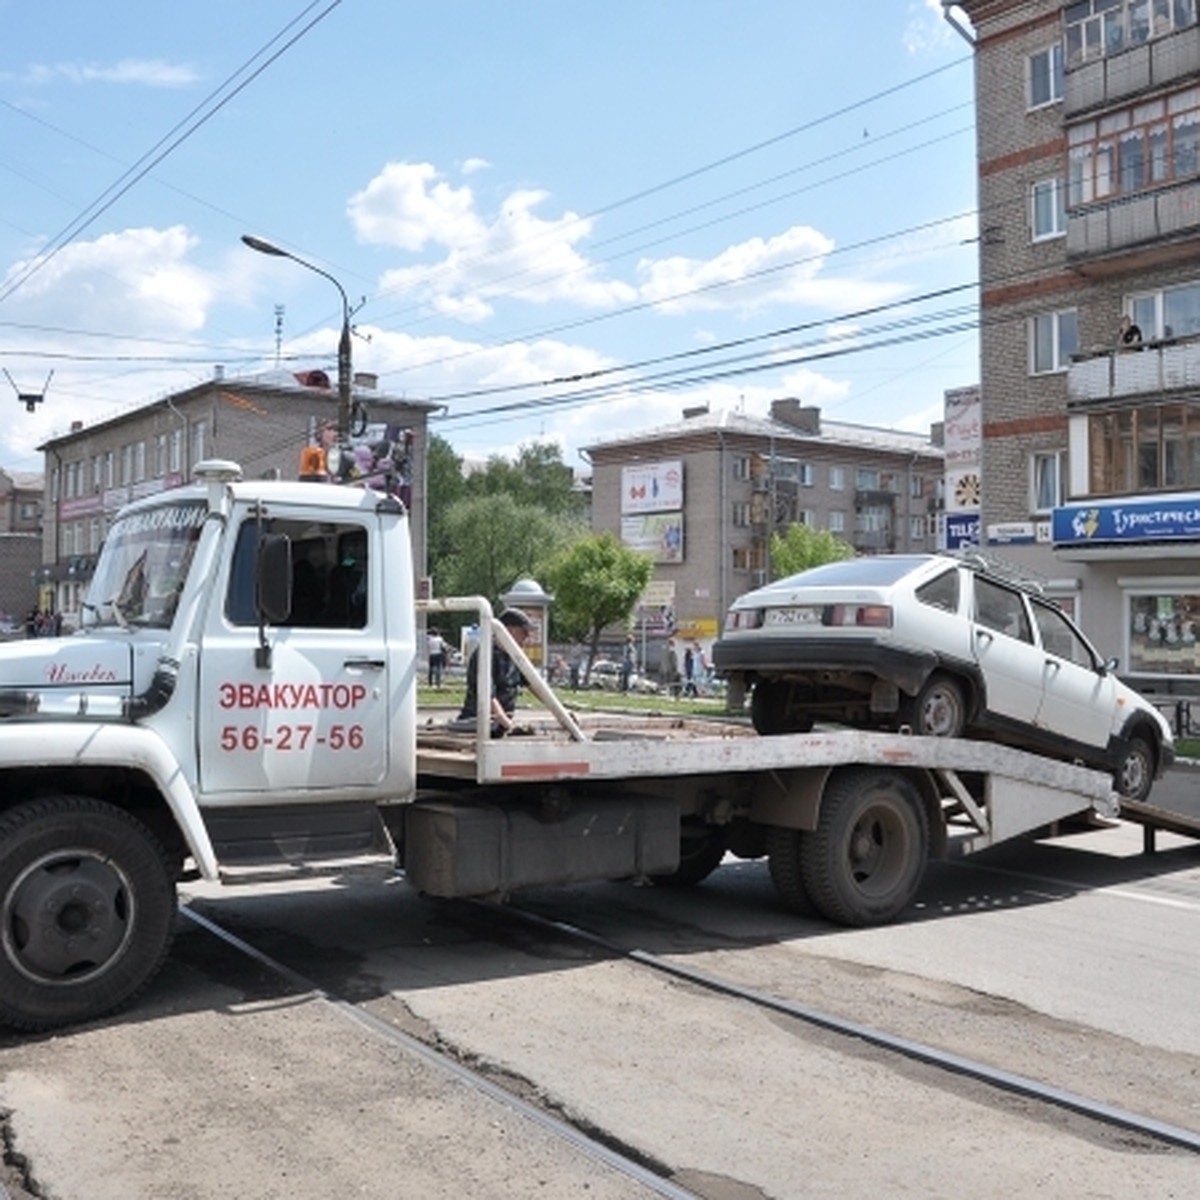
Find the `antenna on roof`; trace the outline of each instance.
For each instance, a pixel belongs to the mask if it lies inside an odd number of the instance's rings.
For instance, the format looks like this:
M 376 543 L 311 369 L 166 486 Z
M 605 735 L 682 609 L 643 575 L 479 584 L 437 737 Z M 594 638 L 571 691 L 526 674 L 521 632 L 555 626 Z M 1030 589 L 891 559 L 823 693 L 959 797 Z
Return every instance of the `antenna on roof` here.
M 27 413 L 32 413 L 36 410 L 36 406 L 44 401 L 48 386 L 53 374 L 53 368 L 48 374 L 47 379 L 40 393 L 22 393 L 9 372 L 5 367 L 3 372 L 13 387 L 19 401 L 25 405 Z

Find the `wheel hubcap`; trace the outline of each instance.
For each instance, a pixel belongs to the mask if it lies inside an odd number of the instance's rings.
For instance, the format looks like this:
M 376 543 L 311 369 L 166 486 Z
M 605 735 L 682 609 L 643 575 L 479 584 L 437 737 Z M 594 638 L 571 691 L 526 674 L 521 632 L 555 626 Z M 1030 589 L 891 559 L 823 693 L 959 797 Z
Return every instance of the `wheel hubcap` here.
M 852 828 L 847 848 L 850 870 L 857 885 L 866 894 L 885 893 L 894 887 L 906 860 L 907 837 L 903 824 L 897 814 L 886 807 L 882 806 L 867 810 Z
M 123 873 L 110 862 L 83 852 L 50 854 L 27 867 L 10 888 L 4 902 L 3 951 L 8 959 L 24 976 L 42 984 L 77 982 L 100 973 L 122 950 L 132 931 L 131 889 Z

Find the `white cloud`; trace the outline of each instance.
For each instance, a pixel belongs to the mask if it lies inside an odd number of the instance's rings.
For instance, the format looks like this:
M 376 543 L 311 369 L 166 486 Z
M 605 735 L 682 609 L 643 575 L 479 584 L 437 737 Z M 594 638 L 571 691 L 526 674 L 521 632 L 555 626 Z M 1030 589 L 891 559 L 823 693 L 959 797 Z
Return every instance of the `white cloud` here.
M 661 312 L 676 313 L 724 310 L 754 311 L 771 305 L 812 306 L 835 309 L 880 303 L 903 293 L 902 285 L 818 277 L 835 243 L 809 226 L 795 226 L 771 239 L 755 238 L 729 247 L 711 259 L 703 260 L 678 256 L 660 260 L 642 260 L 638 266 L 641 297 L 656 304 Z
M 469 176 L 485 170 L 489 170 L 492 164 L 488 160 L 478 157 L 472 157 L 467 159 L 461 164 L 460 169 L 461 173 L 465 176 Z
M 379 287 L 385 293 L 419 296 L 440 312 L 476 322 L 491 314 L 491 300 L 510 294 L 533 304 L 562 300 L 587 308 L 607 308 L 636 299 L 636 291 L 630 285 L 607 279 L 574 247 L 591 232 L 592 223 L 568 211 L 556 219 L 544 219 L 534 211 L 548 199 L 543 191 L 517 190 L 505 198 L 498 212 L 486 216 L 478 212 L 472 189 L 451 187 L 431 164 L 391 163 L 362 190 L 350 198 L 347 211 L 361 240 L 415 252 L 436 245 L 447 252 L 440 261 L 396 268 L 383 273 Z
M 3 73 L 0 78 L 33 86 L 45 86 L 61 80 L 78 85 L 100 83 L 168 88 L 186 87 L 198 81 L 200 76 L 192 67 L 156 59 L 124 59 L 114 64 L 79 63 L 31 64 L 21 73 Z
M 34 273 L 15 291 L 9 308 L 19 308 L 23 320 L 39 320 L 57 325 L 130 330 L 131 334 L 189 332 L 201 328 L 214 294 L 215 281 L 186 260 L 198 241 L 182 225 L 165 229 L 139 228 L 104 235 L 94 241 L 69 244 Z M 15 262 L 6 274 L 5 285 L 21 277 L 34 260 Z
M 347 211 L 359 238 L 364 242 L 393 246 L 412 251 L 420 250 L 431 242 L 454 249 L 475 244 L 484 234 L 483 224 L 474 213 L 474 198 L 470 187 L 454 188 L 445 183 L 433 165 L 392 162 L 364 188 L 349 199 Z

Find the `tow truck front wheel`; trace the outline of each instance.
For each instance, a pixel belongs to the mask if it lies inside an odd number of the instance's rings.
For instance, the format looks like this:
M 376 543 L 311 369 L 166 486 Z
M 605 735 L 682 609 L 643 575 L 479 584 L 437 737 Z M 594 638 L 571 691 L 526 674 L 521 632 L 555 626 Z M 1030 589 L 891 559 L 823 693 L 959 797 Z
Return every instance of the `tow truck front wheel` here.
M 98 1017 L 126 1002 L 154 976 L 169 951 L 175 920 L 175 890 L 162 847 L 148 829 L 124 811 L 84 796 L 54 796 L 22 804 L 0 816 L 0 1022 L 24 1030 L 41 1030 Z
M 879 924 L 893 919 L 910 904 L 922 880 L 928 855 L 929 829 L 925 808 L 911 783 L 898 773 L 877 770 L 851 769 L 831 774 L 822 798 L 817 828 L 799 839 L 800 868 L 805 890 L 817 910 L 828 919 L 844 925 L 859 926 Z

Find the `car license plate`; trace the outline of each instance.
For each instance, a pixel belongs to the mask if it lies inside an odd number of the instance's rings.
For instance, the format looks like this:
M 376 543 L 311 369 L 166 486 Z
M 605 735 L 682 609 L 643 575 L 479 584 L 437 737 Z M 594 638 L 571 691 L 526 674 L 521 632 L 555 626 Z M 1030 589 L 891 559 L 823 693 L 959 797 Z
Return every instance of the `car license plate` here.
M 820 625 L 822 617 L 822 607 L 806 606 L 808 607 L 787 607 L 768 609 L 764 615 L 764 625 Z

